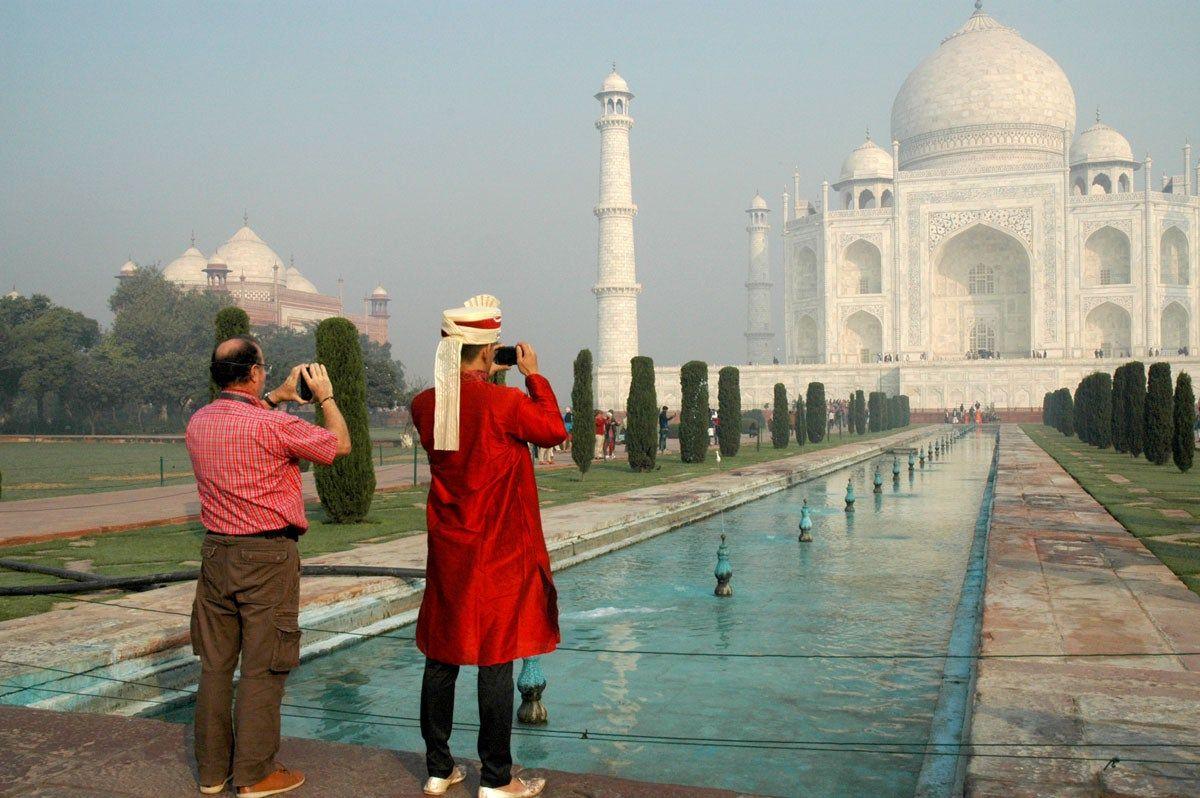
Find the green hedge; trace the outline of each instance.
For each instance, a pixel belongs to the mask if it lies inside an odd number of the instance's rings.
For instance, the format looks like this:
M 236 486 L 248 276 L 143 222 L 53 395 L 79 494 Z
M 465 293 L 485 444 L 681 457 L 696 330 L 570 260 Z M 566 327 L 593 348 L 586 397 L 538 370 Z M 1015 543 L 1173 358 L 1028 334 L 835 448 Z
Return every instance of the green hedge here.
M 1172 453 L 1173 461 L 1180 471 L 1186 472 L 1192 467 L 1195 447 L 1194 436 L 1196 417 L 1195 399 L 1189 373 L 1181 372 L 1176 379 L 1173 406 L 1173 422 Z
M 719 423 L 717 431 L 719 450 L 723 457 L 732 457 L 737 455 L 741 442 L 741 415 L 740 372 L 736 367 L 726 366 L 718 372 L 718 417 Z
M 1144 405 L 1144 452 L 1147 460 L 1157 465 L 1165 464 L 1172 454 L 1173 416 L 1173 397 L 1170 364 L 1163 362 L 1150 365 L 1148 384 Z
M 631 361 L 631 380 L 626 406 L 625 433 L 625 444 L 629 466 L 635 471 L 642 472 L 654 470 L 658 448 L 658 416 L 659 412 L 655 387 L 654 366 L 651 358 L 644 356 L 635 356 Z
M 788 446 L 791 430 L 790 417 L 786 389 L 783 383 L 776 383 L 774 387 L 773 402 L 773 412 L 770 424 L 772 444 L 777 450 Z
M 573 413 L 571 455 L 581 474 L 586 474 L 590 468 L 595 454 L 595 437 L 594 432 L 595 416 L 594 399 L 592 383 L 592 355 L 589 349 L 581 349 L 574 361 L 574 377 L 571 395 L 571 408 Z
M 681 383 L 680 440 L 682 462 L 698 463 L 705 461 L 708 445 L 708 428 L 711 417 L 708 395 L 707 380 L 708 368 L 705 362 L 693 360 L 683 365 L 680 372 Z
M 828 410 L 824 385 L 820 382 L 810 382 L 807 387 L 806 396 L 806 407 L 805 422 L 807 426 L 807 439 L 815 444 L 823 441 L 826 435 Z

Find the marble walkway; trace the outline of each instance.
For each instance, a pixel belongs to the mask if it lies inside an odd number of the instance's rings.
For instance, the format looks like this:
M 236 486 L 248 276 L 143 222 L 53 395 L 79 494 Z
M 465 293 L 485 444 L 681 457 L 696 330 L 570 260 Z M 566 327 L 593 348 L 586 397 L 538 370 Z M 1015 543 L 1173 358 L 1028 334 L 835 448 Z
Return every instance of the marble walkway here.
M 988 550 L 987 580 L 978 671 L 965 795 L 978 797 L 1198 796 L 1200 790 L 1200 653 L 1200 635 L 1200 597 L 1192 593 L 1017 426 L 1003 427 Z M 1075 655 L 1071 657 L 985 658 L 1029 653 Z M 1097 761 L 1072 761 L 1055 757 L 1092 757 Z M 1044 759 L 1010 758 L 994 754 L 1017 754 Z M 1138 759 L 1187 764 L 1146 763 Z

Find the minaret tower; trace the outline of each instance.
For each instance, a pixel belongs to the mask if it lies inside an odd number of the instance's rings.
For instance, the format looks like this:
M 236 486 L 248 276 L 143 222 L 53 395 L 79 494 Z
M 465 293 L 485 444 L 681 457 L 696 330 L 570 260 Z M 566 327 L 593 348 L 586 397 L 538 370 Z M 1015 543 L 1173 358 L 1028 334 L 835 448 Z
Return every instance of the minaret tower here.
M 601 105 L 601 114 L 595 125 L 601 134 L 601 152 L 599 202 L 593 210 L 598 220 L 598 279 L 593 291 L 597 298 L 598 322 L 598 356 L 595 362 L 597 367 L 616 366 L 628 368 L 630 359 L 638 354 L 637 298 L 642 286 L 636 282 L 633 221 L 637 208 L 632 200 L 629 135 L 633 120 L 629 114 L 632 95 L 625 80 L 617 73 L 614 64 L 613 71 L 607 76 L 595 97 Z
M 747 282 L 748 312 L 746 337 L 748 362 L 755 365 L 767 364 L 772 362 L 773 334 L 770 330 L 771 312 L 771 289 L 768 244 L 767 237 L 770 227 L 767 221 L 768 207 L 764 198 L 757 193 L 746 212 L 749 216 L 749 223 L 746 229 L 749 235 L 749 261 Z

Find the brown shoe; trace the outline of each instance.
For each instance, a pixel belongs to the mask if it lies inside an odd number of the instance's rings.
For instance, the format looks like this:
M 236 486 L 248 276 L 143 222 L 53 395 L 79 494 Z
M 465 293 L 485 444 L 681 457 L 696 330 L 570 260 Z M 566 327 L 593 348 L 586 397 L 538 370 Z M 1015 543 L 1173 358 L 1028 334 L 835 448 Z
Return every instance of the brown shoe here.
M 238 798 L 265 798 L 294 790 L 302 785 L 305 781 L 303 774 L 297 771 L 290 771 L 278 763 L 275 771 L 255 785 L 238 787 L 237 792 Z

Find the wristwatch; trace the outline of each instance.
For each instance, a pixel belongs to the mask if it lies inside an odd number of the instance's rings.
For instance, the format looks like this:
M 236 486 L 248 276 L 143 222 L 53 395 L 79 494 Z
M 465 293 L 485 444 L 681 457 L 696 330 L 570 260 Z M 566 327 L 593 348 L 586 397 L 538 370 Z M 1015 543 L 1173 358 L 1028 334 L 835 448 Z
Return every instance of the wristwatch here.
M 263 398 L 264 402 L 272 409 L 278 408 L 279 402 L 274 401 L 271 397 L 271 392 L 268 392 Z

